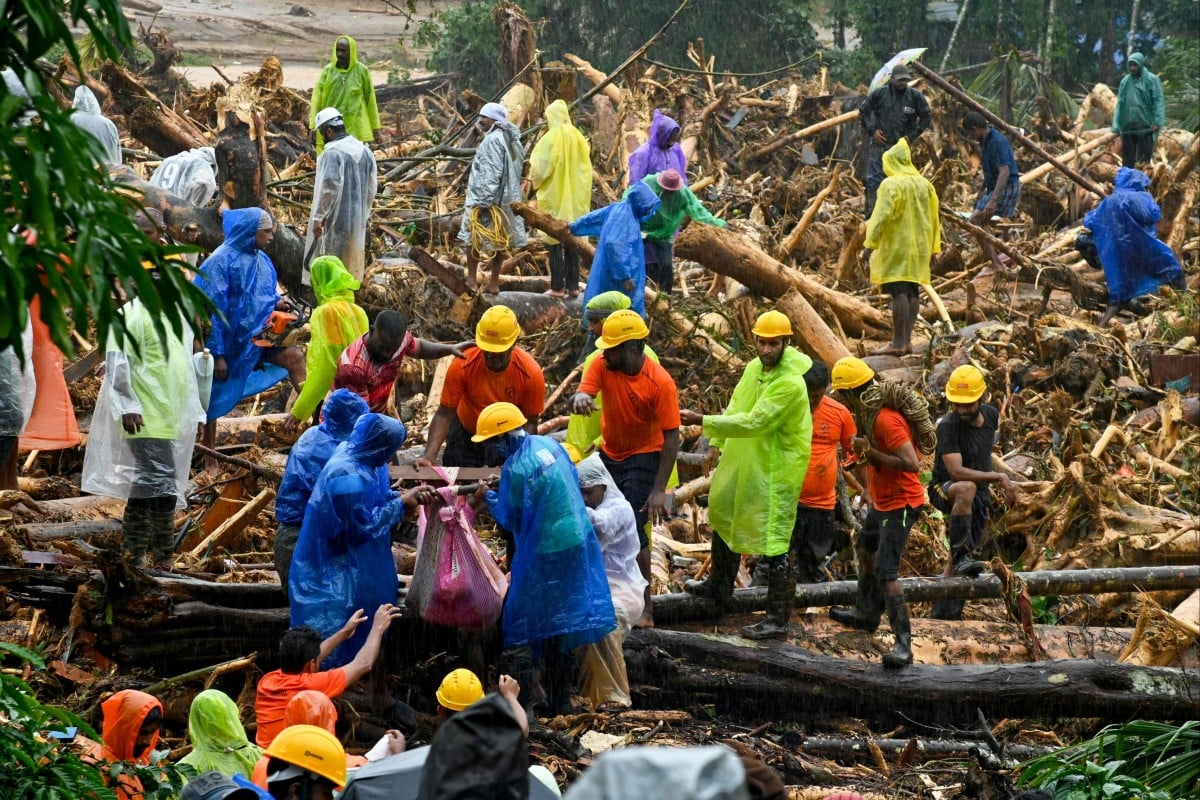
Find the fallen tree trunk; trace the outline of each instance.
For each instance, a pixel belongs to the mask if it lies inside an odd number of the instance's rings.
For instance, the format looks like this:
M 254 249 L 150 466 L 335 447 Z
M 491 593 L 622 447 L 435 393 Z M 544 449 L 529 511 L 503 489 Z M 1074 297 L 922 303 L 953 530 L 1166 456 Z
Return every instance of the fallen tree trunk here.
M 894 754 L 913 752 L 918 762 L 948 756 L 965 756 L 973 749 L 988 749 L 988 742 L 977 739 L 949 740 L 945 739 L 870 739 L 836 736 L 814 736 L 805 738 L 798 748 L 803 753 L 842 759 L 852 759 L 861 760 L 869 756 L 869 742 L 885 753 Z M 1021 760 L 1026 760 L 1050 752 L 1055 748 L 1010 744 L 1006 744 L 1003 751 L 1006 756 Z
M 589 267 L 595 255 L 595 247 L 586 239 L 576 236 L 570 232 L 569 223 L 546 214 L 526 203 L 513 203 L 510 207 L 530 226 L 546 233 L 578 254 L 582 260 L 581 267 Z
M 783 643 L 752 643 L 742 638 L 656 629 L 635 629 L 625 640 L 626 662 L 641 707 L 680 707 L 678 703 L 697 704 L 705 695 L 715 701 L 718 713 L 753 719 L 802 719 L 826 713 L 927 723 L 974 720 L 980 711 L 988 717 L 1055 718 L 1066 716 L 1121 721 L 1136 717 L 1169 720 L 1193 719 L 1200 696 L 1200 675 L 1181 670 L 1138 667 L 1084 659 L 1009 665 L 932 666 L 915 664 L 902 670 L 886 670 L 882 665 L 826 658 Z
M 151 92 L 129 71 L 110 61 L 103 65 L 100 72 L 112 99 L 125 117 L 126 125 L 133 136 L 159 155 L 165 157 L 209 144 L 201 130 L 190 120 L 178 114 Z

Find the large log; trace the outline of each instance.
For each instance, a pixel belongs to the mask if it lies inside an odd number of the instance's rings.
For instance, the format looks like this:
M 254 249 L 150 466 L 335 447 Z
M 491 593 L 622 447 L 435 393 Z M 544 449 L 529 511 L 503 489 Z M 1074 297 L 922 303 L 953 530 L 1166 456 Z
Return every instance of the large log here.
M 101 75 L 110 92 L 110 96 L 125 117 L 126 125 L 133 136 L 159 155 L 165 157 L 209 144 L 200 128 L 190 120 L 178 114 L 145 87 L 131 72 L 112 62 L 106 62 L 101 69 Z
M 887 670 L 880 664 L 826 658 L 783 643 L 754 643 L 740 637 L 690 633 L 657 628 L 634 630 L 625 640 L 626 659 L 640 707 L 677 707 L 704 702 L 703 695 L 715 700 L 718 712 L 754 719 L 793 720 L 836 714 L 931 724 L 976 719 L 980 711 L 989 718 L 1034 718 L 1083 717 L 1114 721 L 1142 718 L 1177 720 L 1194 718 L 1200 698 L 1200 674 L 1179 670 L 1138 667 L 1084 659 L 1009 665 L 932 666 L 915 664 L 901 670 Z
M 841 358 L 852 355 L 843 339 L 830 329 L 800 292 L 792 291 L 778 300 L 775 307 L 791 320 L 793 329 L 793 338 L 797 346 L 806 353 L 828 365 L 832 365 Z
M 512 208 L 530 226 L 546 233 L 574 251 L 581 257 L 581 267 L 589 267 L 595 254 L 595 247 L 585 238 L 577 237 L 570 232 L 569 223 L 546 214 L 531 205 L 517 202 L 512 204 Z
M 221 205 L 231 208 L 267 207 L 266 172 L 267 166 L 265 118 L 255 88 L 239 83 L 218 100 L 216 110 L 219 128 L 215 145 L 217 182 L 222 199 Z

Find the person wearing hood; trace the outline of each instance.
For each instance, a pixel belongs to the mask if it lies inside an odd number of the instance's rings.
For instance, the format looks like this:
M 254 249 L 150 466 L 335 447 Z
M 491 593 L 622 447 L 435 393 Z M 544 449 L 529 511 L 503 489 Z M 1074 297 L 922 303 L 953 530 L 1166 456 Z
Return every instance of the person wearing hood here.
M 661 205 L 661 201 L 648 184 L 639 181 L 617 202 L 596 210 L 574 221 L 570 226 L 570 232 L 578 236 L 597 236 L 598 240 L 583 299 L 585 305 L 598 295 L 613 290 L 620 291 L 630 298 L 632 310 L 640 316 L 645 316 L 645 294 L 646 274 L 645 251 L 642 241 L 642 225 L 651 218 Z
M 723 228 L 727 224 L 709 212 L 687 185 L 684 175 L 673 168 L 653 175 L 647 175 L 642 181 L 652 189 L 661 202 L 655 213 L 642 223 L 648 277 L 654 281 L 662 292 L 669 294 L 673 287 L 673 241 L 685 217 L 697 222 Z
M 597 711 L 609 711 L 632 706 L 622 644 L 624 639 L 644 610 L 647 581 L 640 571 L 637 560 L 640 547 L 634 510 L 621 493 L 597 452 L 577 463 L 579 483 L 588 515 L 599 541 L 605 569 L 617 619 L 617 628 L 604 639 L 583 649 L 580 682 L 583 694 L 589 698 Z
M 23 358 L 18 356 L 15 347 L 9 346 L 0 350 L 0 490 L 17 490 L 16 464 L 19 438 L 30 418 L 37 390 L 31 355 L 33 351 L 33 319 L 30 315 L 23 330 L 22 345 Z
M 315 256 L 330 255 L 338 258 L 356 281 L 361 281 L 365 273 L 367 224 L 378 187 L 378 171 L 374 156 L 365 144 L 347 131 L 345 118 L 337 108 L 327 107 L 318 112 L 314 121 L 325 145 L 317 157 L 313 199 L 304 248 L 302 283 L 307 286 L 314 283 L 311 259 Z
M 796 577 L 788 562 L 799 497 L 811 454 L 812 420 L 804 375 L 813 363 L 809 357 L 789 345 L 793 335 L 790 319 L 779 311 L 767 311 L 759 316 L 752 331 L 758 356 L 746 367 L 723 414 L 706 416 L 689 410 L 679 412 L 683 424 L 702 424 L 711 446 L 721 452 L 709 496 L 709 522 L 713 530 L 711 571 L 704 581 L 688 581 L 684 589 L 717 602 L 719 608 L 730 600 L 741 554 L 762 554 L 768 561 L 768 593 L 766 618 L 740 631 L 748 639 L 786 638 L 794 598 Z
M 178 196 L 188 204 L 198 207 L 206 207 L 216 195 L 217 189 L 215 148 L 207 146 L 192 149 L 164 158 L 151 175 L 148 182 Z
M 101 731 L 103 744 L 94 744 L 83 757 L 86 762 L 96 765 L 105 776 L 105 783 L 115 791 L 118 800 L 143 800 L 143 785 L 138 777 L 126 771 L 113 775 L 106 765 L 124 763 L 146 766 L 151 765 L 151 757 L 158 744 L 163 715 L 162 703 L 155 696 L 136 690 L 121 690 L 101 703 L 102 723 Z
M 194 282 L 209 298 L 216 308 L 210 318 L 211 329 L 205 344 L 213 357 L 213 382 L 207 413 L 205 441 L 210 447 L 215 433 L 215 422 L 234 408 L 241 400 L 266 390 L 287 376 L 298 391 L 305 382 L 304 355 L 297 347 L 260 347 L 254 342 L 274 311 L 288 306 L 278 293 L 277 275 L 272 259 L 261 249 L 271 244 L 276 224 L 268 211 L 254 207 L 224 210 L 222 221 L 225 240 L 202 264 Z
M 906 65 L 898 64 L 893 67 L 888 83 L 869 94 L 860 109 L 860 123 L 867 138 L 867 163 L 864 184 L 866 195 L 864 218 L 870 219 L 876 202 L 878 188 L 886 177 L 882 160 L 883 154 L 903 137 L 912 143 L 931 125 L 931 112 L 927 101 L 919 91 L 910 87 L 911 73 Z
M 1150 161 L 1161 129 L 1166 123 L 1165 100 L 1161 81 L 1158 76 L 1147 69 L 1145 56 L 1138 51 L 1129 56 L 1126 75 L 1122 79 L 1119 85 L 1111 130 L 1120 135 L 1123 167 L 1136 168 Z
M 249 741 L 241 721 L 238 707 L 228 695 L 218 690 L 208 689 L 198 694 L 193 700 L 189 712 L 188 735 L 193 750 L 179 762 L 189 765 L 199 773 L 215 771 L 228 778 L 239 775 L 249 778 L 262 754 L 261 749 Z
M 629 156 L 627 184 L 630 188 L 648 176 L 658 174 L 671 168 L 681 176 L 683 184 L 687 186 L 687 158 L 679 142 L 681 134 L 680 126 L 675 120 L 656 109 L 653 113 L 647 140 Z
M 71 119 L 75 125 L 87 133 L 98 143 L 101 157 L 101 163 L 106 166 L 118 165 L 122 163 L 120 136 L 115 124 L 103 115 L 100 103 L 91 89 L 85 85 L 80 85 L 75 89 Z
M 1020 174 L 1011 145 L 1005 136 L 989 124 L 982 114 L 973 110 L 965 115 L 963 125 L 968 136 L 980 144 L 981 166 L 984 177 L 984 185 L 976 201 L 970 222 L 986 230 L 994 216 L 1012 219 L 1015 215 L 1021 192 Z M 976 238 L 982 250 L 992 262 L 992 269 L 1001 274 L 1010 261 L 1007 255 L 998 254 L 990 241 L 976 233 Z
M 155 316 L 136 295 L 121 307 L 127 337 L 110 334 L 105 361 L 105 373 L 97 399 L 85 451 L 81 483 L 83 491 L 126 501 L 122 525 L 122 545 L 126 558 L 141 566 L 148 553 L 154 565 L 170 569 L 175 541 L 175 512 L 184 508 L 197 426 L 205 421 L 192 359 L 194 334 L 187 324 L 177 333 L 165 324 L 158 331 Z M 149 237 L 157 237 L 157 224 L 146 212 L 139 212 L 138 222 Z M 156 280 L 160 277 L 156 268 L 152 273 Z
M 566 800 L 609 800 L 613 798 L 644 798 L 668 796 L 661 788 L 670 787 L 669 796 L 675 800 L 751 800 L 752 796 L 748 791 L 746 766 L 734 751 L 720 744 L 701 747 L 632 746 L 612 749 L 602 753 L 567 791 Z
M 357 395 L 345 389 L 338 389 L 330 395 L 323 408 L 323 419 L 320 425 L 304 431 L 290 450 L 284 474 L 280 482 L 275 505 L 275 516 L 278 525 L 274 542 L 274 561 L 281 583 L 286 593 L 293 551 L 300 533 L 306 507 L 321 472 L 339 444 L 349 438 L 358 419 L 369 411 L 367 403 Z
M 531 151 L 529 179 L 536 194 L 537 207 L 549 216 L 568 222 L 583 216 L 590 210 L 593 178 L 589 144 L 585 136 L 572 124 L 567 103 L 560 99 L 550 104 L 545 111 L 547 130 Z M 578 297 L 579 267 L 578 254 L 539 230 L 539 236 L 547 245 L 551 276 L 551 287 L 547 294 L 558 297 Z
M 601 640 L 616 628 L 616 617 L 605 574 L 601 550 L 578 487 L 578 476 L 564 448 L 551 438 L 527 433 L 522 427 L 528 422 L 519 408 L 509 402 L 492 403 L 480 414 L 474 441 L 495 449 L 502 465 L 498 487 L 483 494 L 483 485 L 471 501 L 478 506 L 484 499 L 494 519 L 507 535 L 510 584 L 503 608 L 502 625 L 504 652 L 501 657 L 502 671 L 516 678 L 523 689 L 522 704 L 530 708 L 535 663 L 540 665 L 540 675 L 551 715 L 559 713 L 569 704 L 573 681 L 572 650 Z
M 879 186 L 876 206 L 867 223 L 864 247 L 873 251 L 870 260 L 870 279 L 891 297 L 893 336 L 891 345 L 877 351 L 878 355 L 903 355 L 911 353 L 911 340 L 920 308 L 919 295 L 921 286 L 930 282 L 932 256 L 941 251 L 939 204 L 935 189 L 913 166 L 907 140 L 903 138 L 883 154 L 883 168 L 887 177 Z
M 1162 216 L 1160 208 L 1149 191 L 1150 179 L 1139 170 L 1122 167 L 1116 176 L 1113 193 L 1102 200 L 1098 207 L 1085 214 L 1084 225 L 1094 238 L 1095 260 L 1103 271 L 1108 292 L 1108 304 L 1098 324 L 1104 326 L 1123 309 L 1128 309 L 1133 299 L 1156 292 L 1162 285 L 1170 285 L 1179 290 L 1186 288 L 1185 277 L 1178 259 L 1169 246 L 1157 238 L 1157 225 Z
M 368 67 L 357 59 L 357 44 L 353 38 L 343 35 L 335 39 L 331 61 L 322 70 L 313 89 L 310 105 L 310 129 L 314 132 L 317 152 L 321 154 L 325 143 L 318 128 L 317 117 L 322 108 L 333 107 L 343 116 L 345 130 L 362 143 L 374 141 L 382 130 L 373 81 Z
M 429 487 L 419 487 L 401 495 L 392 491 L 386 465 L 406 440 L 406 428 L 398 420 L 370 412 L 359 418 L 344 445 L 339 446 L 319 475 L 307 505 L 292 562 L 288 583 L 292 627 L 310 626 L 326 637 L 336 632 L 360 608 L 373 615 L 376 609 L 394 604 L 398 596 L 398 580 L 391 548 L 391 530 L 403 518 L 406 506 L 415 506 L 419 500 L 431 500 Z M 348 664 L 366 641 L 367 631 L 359 628 L 327 656 L 329 666 Z
M 478 288 L 478 268 L 481 257 L 488 258 L 490 276 L 485 292 L 489 294 L 500 292 L 499 277 L 505 254 L 526 247 L 527 235 L 523 220 L 512 211 L 511 203 L 523 200 L 521 177 L 525 151 L 521 142 L 519 129 L 509 120 L 506 107 L 490 101 L 480 109 L 477 126 L 483 135 L 470 165 L 465 206 L 458 238 L 467 248 L 468 275 L 467 282 L 471 289 Z
M 360 287 L 360 281 L 352 275 L 336 256 L 323 256 L 312 262 L 312 285 L 317 304 L 310 316 L 311 335 L 306 354 L 306 376 L 304 384 L 290 412 L 295 425 L 309 420 L 320 408 L 334 381 L 339 359 L 347 347 L 367 332 L 369 325 L 365 311 L 355 303 L 355 293 Z

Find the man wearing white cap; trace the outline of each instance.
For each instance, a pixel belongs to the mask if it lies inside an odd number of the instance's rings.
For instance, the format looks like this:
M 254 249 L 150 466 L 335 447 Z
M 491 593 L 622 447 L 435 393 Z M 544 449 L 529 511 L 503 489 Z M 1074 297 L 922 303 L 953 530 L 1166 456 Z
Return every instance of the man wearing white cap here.
M 338 256 L 355 279 L 361 281 L 364 275 L 366 255 L 365 250 L 367 222 L 377 190 L 377 164 L 369 148 L 347 132 L 343 116 L 336 108 L 328 107 L 318 112 L 315 119 L 316 129 L 326 145 L 317 158 L 313 202 L 304 249 L 303 285 L 311 285 L 310 264 L 313 259 L 326 255 Z
M 492 294 L 499 293 L 499 275 L 505 254 L 526 246 L 527 236 L 523 221 L 511 209 L 510 203 L 523 200 L 521 178 L 524 150 L 517 127 L 507 120 L 507 110 L 499 103 L 486 103 L 480 111 L 477 125 L 484 134 L 471 165 L 465 206 L 458 238 L 467 245 L 468 285 L 477 289 L 477 272 L 481 254 L 488 257 L 491 274 L 485 292 Z

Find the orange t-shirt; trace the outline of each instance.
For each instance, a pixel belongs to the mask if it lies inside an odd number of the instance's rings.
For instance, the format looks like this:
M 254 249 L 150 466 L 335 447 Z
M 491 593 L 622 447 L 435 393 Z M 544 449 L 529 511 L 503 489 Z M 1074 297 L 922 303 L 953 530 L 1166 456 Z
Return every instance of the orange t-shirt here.
M 836 506 L 836 486 L 839 469 L 838 448 L 839 444 L 846 455 L 853 453 L 851 440 L 858 433 L 853 417 L 847 408 L 832 397 L 824 396 L 813 414 L 813 426 L 810 458 L 808 468 L 798 501 L 799 505 L 809 508 L 830 510 Z
M 620 461 L 637 454 L 661 451 L 664 443 L 663 432 L 681 427 L 677 387 L 669 373 L 659 364 L 647 357 L 640 372 L 635 376 L 609 370 L 604 357 L 596 357 L 588 368 L 578 391 L 594 396 L 603 391 L 603 407 L 601 412 L 602 450 L 612 459 Z
M 880 511 L 893 511 L 909 506 L 916 508 L 925 505 L 925 492 L 917 473 L 878 467 L 872 464 L 868 468 L 868 486 L 875 508 Z M 908 421 L 900 412 L 885 407 L 881 409 L 875 420 L 874 427 L 875 447 L 890 454 L 907 442 L 915 443 Z
M 293 696 L 304 690 L 316 690 L 331 698 L 341 695 L 346 687 L 346 673 L 341 667 L 332 670 L 313 673 L 290 674 L 277 670 L 267 673 L 260 680 L 256 692 L 255 713 L 257 724 L 256 743 L 265 749 L 285 727 L 285 709 Z
M 478 417 L 484 408 L 495 402 L 510 402 L 517 406 L 528 419 L 534 419 L 543 412 L 545 400 L 545 382 L 542 370 L 532 356 L 518 347 L 513 349 L 509 366 L 503 373 L 495 373 L 488 369 L 485 362 L 485 351 L 471 347 L 465 359 L 454 359 L 447 371 L 440 401 L 441 406 L 455 408 L 460 422 L 469 433 L 475 434 Z

